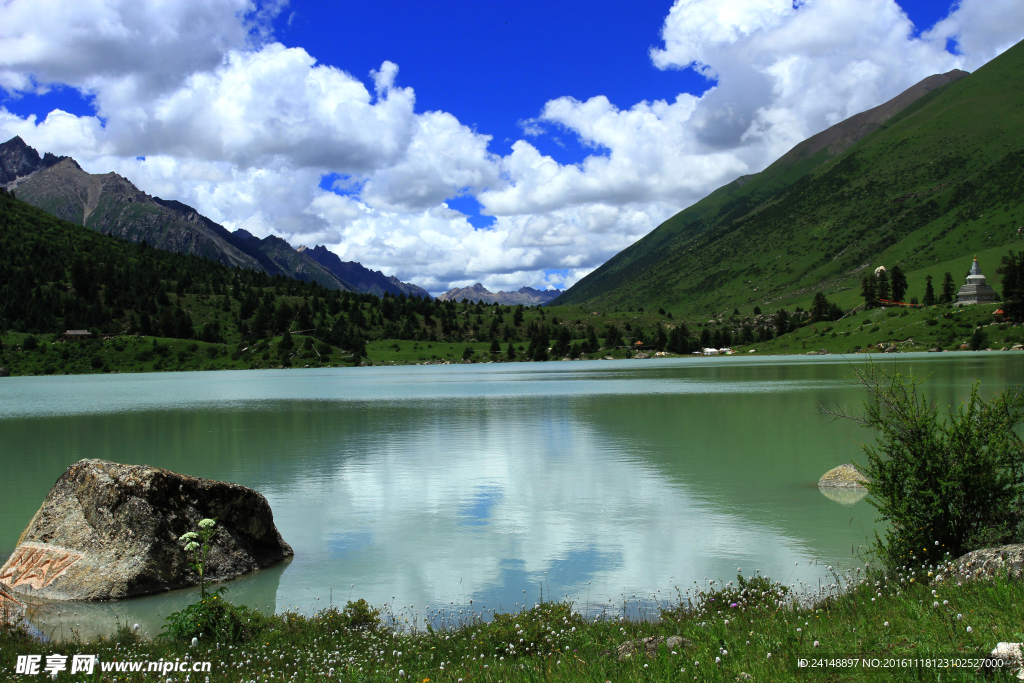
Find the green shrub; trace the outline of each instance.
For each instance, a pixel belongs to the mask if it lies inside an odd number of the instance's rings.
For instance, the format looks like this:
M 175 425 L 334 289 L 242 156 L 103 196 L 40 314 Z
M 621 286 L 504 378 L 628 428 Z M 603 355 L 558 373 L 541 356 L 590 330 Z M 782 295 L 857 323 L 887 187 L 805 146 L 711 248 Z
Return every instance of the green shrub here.
M 982 328 L 978 327 L 974 331 L 969 341 L 969 346 L 971 350 L 977 351 L 987 345 L 987 337 Z
M 219 350 L 213 346 L 209 346 L 206 351 L 208 358 L 212 360 L 217 358 L 219 355 Z
M 208 597 L 166 617 L 160 638 L 183 642 L 189 642 L 194 637 L 221 643 L 243 643 L 249 641 L 263 631 L 267 618 L 260 612 L 247 606 L 236 606 L 226 601 L 221 597 L 226 588 L 222 587 Z
M 102 358 L 98 355 L 94 355 L 91 360 L 90 363 L 93 368 L 98 370 L 103 367 L 104 362 Z
M 1024 441 L 1013 431 L 1024 422 L 1024 391 L 1004 392 L 987 402 L 979 398 L 977 382 L 966 401 L 957 409 L 941 414 L 935 401 L 928 402 L 919 389 L 920 381 L 897 373 L 890 375 L 872 365 L 866 372 L 856 372 L 869 395 L 864 416 L 852 418 L 880 433 L 876 444 L 863 446 L 868 462 L 862 470 L 868 478 L 869 501 L 888 524 L 884 538 L 875 535 L 874 552 L 890 570 L 914 562 L 934 562 L 942 559 L 948 551 L 954 558 L 975 549 L 1024 540 Z M 851 417 L 844 412 L 825 412 L 836 416 Z
M 367 603 L 365 599 L 360 599 L 356 601 L 348 601 L 343 611 L 346 622 L 345 627 L 352 628 L 370 630 L 377 630 L 381 625 L 380 610 L 372 607 Z
M 152 350 L 148 349 L 144 349 L 135 355 L 135 360 L 142 362 L 147 362 L 152 359 L 154 354 Z
M 38 341 L 36 337 L 32 335 L 28 335 L 22 342 L 22 346 L 23 350 L 28 351 L 35 350 L 38 346 Z
M 874 325 L 869 331 L 869 333 L 873 333 L 878 331 L 880 330 L 880 326 L 876 325 Z

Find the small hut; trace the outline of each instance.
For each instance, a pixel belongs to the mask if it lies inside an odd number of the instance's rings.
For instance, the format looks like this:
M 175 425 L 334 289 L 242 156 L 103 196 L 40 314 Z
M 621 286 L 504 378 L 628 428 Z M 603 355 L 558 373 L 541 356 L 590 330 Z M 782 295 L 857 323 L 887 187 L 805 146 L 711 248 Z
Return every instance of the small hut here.
M 89 339 L 93 335 L 87 330 L 67 330 L 62 336 L 62 338 L 67 341 L 73 341 Z

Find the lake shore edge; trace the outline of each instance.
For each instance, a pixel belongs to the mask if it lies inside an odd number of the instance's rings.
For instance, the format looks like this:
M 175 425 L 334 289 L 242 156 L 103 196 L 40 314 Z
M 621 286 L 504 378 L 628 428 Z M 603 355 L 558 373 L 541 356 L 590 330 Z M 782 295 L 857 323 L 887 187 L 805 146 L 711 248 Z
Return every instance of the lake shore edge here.
M 436 612 L 423 616 L 388 605 L 371 607 L 361 600 L 308 615 L 288 611 L 272 615 L 243 610 L 247 626 L 233 639 L 203 633 L 195 639 L 144 639 L 126 623 L 108 638 L 43 642 L 23 628 L 7 626 L 0 629 L 0 671 L 15 671 L 15 656 L 53 656 L 97 655 L 108 665 L 134 662 L 211 663 L 214 681 L 428 680 L 432 681 L 565 680 L 780 680 L 799 675 L 801 680 L 918 680 L 942 673 L 942 680 L 975 680 L 977 666 L 965 666 L 986 656 L 1000 642 L 1021 641 L 1016 605 L 1024 600 L 1024 581 L 999 574 L 986 580 L 934 583 L 937 568 L 925 565 L 890 576 L 871 568 L 835 573 L 835 583 L 812 591 L 783 586 L 761 576 L 740 576 L 724 585 L 714 581 L 660 609 L 660 619 L 637 619 L 618 612 L 592 617 L 579 614 L 569 602 L 544 602 L 510 613 Z M 144 680 L 146 672 L 126 675 L 120 670 L 117 680 Z M 108 671 L 99 680 L 115 680 Z

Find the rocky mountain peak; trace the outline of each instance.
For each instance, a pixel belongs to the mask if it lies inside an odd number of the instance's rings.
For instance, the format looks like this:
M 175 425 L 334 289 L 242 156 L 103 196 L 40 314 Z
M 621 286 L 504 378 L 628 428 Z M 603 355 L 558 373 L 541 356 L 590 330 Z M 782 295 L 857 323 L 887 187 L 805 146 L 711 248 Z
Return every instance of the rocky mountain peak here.
M 26 144 L 20 136 L 15 137 L 0 145 L 0 183 L 5 185 L 15 180 L 29 175 L 39 170 L 51 167 L 64 160 L 70 158 L 47 153 L 41 158 L 36 150 Z

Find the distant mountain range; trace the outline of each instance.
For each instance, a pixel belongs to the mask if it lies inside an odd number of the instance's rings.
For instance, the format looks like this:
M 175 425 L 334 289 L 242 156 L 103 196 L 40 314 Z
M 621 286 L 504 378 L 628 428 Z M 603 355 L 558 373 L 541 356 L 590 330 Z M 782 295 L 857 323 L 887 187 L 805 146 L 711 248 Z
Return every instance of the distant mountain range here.
M 417 295 L 423 298 L 430 298 L 429 293 L 424 289 L 416 285 L 402 282 L 393 276 L 386 276 L 380 271 L 371 271 L 357 262 L 352 261 L 344 262 L 334 253 L 323 246 L 318 245 L 311 249 L 301 245 L 296 251 L 307 256 L 317 262 L 360 292 L 372 293 L 382 297 L 385 291 L 395 295 L 403 293 L 408 296 Z
M 249 268 L 310 282 L 314 281 L 329 289 L 370 293 L 381 296 L 385 293 L 430 296 L 423 288 L 368 269 L 356 262 L 344 262 L 323 246 L 294 248 L 283 239 L 273 236 L 260 239 L 241 229 L 231 232 L 182 202 L 150 196 L 116 173 L 88 174 L 71 157 L 58 157 L 48 153 L 41 157 L 18 136 L 0 145 L 0 185 L 16 193 L 17 197 L 57 217 L 136 243 L 144 241 L 155 248 L 201 256 L 231 266 Z
M 952 271 L 958 282 L 975 251 L 986 252 L 993 272 L 1009 245 L 1021 243 L 1017 233 L 1024 204 L 1024 94 L 1019 85 L 1024 66 L 1024 45 L 1019 43 L 971 74 L 957 70 L 928 77 L 884 104 L 849 118 L 805 140 L 761 172 L 736 179 L 682 211 L 584 277 L 553 303 L 617 308 L 662 306 L 680 316 L 740 311 L 746 314 L 756 307 L 807 306 L 819 291 L 848 309 L 860 302 L 861 278 L 879 265 L 900 266 L 910 282 L 907 297 L 923 297 L 926 276 L 940 282 L 945 271 Z
M 563 290 L 539 290 L 528 287 L 523 287 L 514 292 L 501 291 L 494 293 L 483 287 L 482 283 L 476 283 L 469 287 L 452 289 L 439 296 L 439 300 L 446 301 L 450 300 L 460 302 L 465 299 L 471 302 L 497 303 L 501 305 L 509 305 L 540 306 L 545 305 L 563 293 Z

